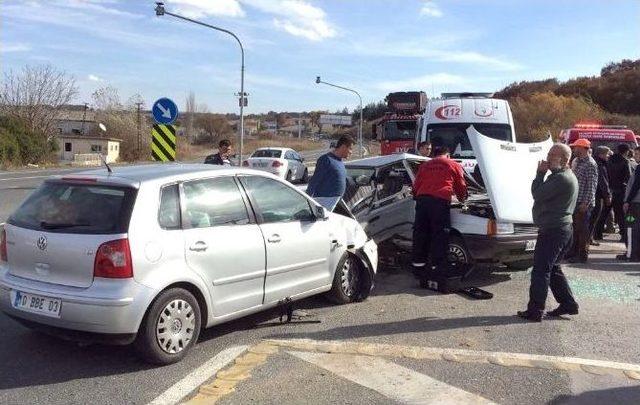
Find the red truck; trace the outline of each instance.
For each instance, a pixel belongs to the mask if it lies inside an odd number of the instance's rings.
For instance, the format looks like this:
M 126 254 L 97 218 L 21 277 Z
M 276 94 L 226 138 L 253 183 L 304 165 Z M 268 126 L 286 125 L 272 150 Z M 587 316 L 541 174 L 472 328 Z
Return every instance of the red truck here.
M 415 148 L 417 136 L 420 126 L 420 121 L 425 110 L 427 100 L 427 96 L 425 92 L 413 91 L 415 92 L 397 92 L 389 93 L 385 99 L 389 110 L 379 123 L 373 125 L 373 132 L 376 137 L 381 143 L 381 154 L 386 155 L 405 152 Z

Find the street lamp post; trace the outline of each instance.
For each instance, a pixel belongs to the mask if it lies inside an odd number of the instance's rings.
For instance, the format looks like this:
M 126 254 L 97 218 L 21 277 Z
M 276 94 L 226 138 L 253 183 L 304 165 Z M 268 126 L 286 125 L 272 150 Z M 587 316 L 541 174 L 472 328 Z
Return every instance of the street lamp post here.
M 363 118 L 362 99 L 359 93 L 355 90 L 337 85 L 322 81 L 320 76 L 316 76 L 316 84 L 323 84 L 354 93 L 358 96 L 359 102 L 360 118 L 359 122 L 358 137 L 358 141 L 360 157 L 363 157 L 364 150 L 363 149 L 363 141 L 362 136 L 363 122 Z
M 243 151 L 244 129 L 244 118 L 243 109 L 247 104 L 246 95 L 244 91 L 244 78 L 245 64 L 244 49 L 241 41 L 234 33 L 228 30 L 208 24 L 189 18 L 166 11 L 162 2 L 156 2 L 156 6 L 155 11 L 157 16 L 167 15 L 203 26 L 231 35 L 237 42 L 240 47 L 241 55 L 241 74 L 239 98 L 240 116 L 240 128 L 239 130 L 240 146 L 238 161 L 238 165 L 241 165 Z

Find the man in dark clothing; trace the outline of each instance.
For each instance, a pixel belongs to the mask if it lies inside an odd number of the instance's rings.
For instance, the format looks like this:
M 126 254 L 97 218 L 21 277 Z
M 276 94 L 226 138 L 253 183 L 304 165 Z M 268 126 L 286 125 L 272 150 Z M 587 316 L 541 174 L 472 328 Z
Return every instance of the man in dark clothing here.
M 219 141 L 218 153 L 206 156 L 204 163 L 207 164 L 230 166 L 232 165 L 230 158 L 231 153 L 232 149 L 231 142 L 226 139 Z
M 413 260 L 414 274 L 423 273 L 430 258 L 431 269 L 446 263 L 448 248 L 450 221 L 450 209 L 451 199 L 454 194 L 460 202 L 465 201 L 467 197 L 467 188 L 464 178 L 464 171 L 461 165 L 449 157 L 449 151 L 446 146 L 434 147 L 434 158 L 421 164 L 418 170 L 413 186 L 413 193 L 416 201 L 413 237 Z
M 590 233 L 593 241 L 602 239 L 605 223 L 608 215 L 601 215 L 605 212 L 608 212 L 605 207 L 611 206 L 611 193 L 609 185 L 609 177 L 607 167 L 607 162 L 612 152 L 608 147 L 603 146 L 596 147 L 595 158 L 598 168 L 598 179 L 596 191 L 596 197 L 595 206 L 591 217 L 590 228 Z M 597 241 L 592 243 L 597 246 Z
M 337 142 L 333 152 L 329 152 L 319 157 L 317 161 L 314 173 L 308 184 L 307 193 L 324 207 L 331 211 L 333 210 L 340 199 L 344 195 L 346 188 L 346 169 L 343 160 L 347 158 L 351 155 L 353 146 L 356 142 L 349 136 L 341 136 Z
M 531 275 L 530 297 L 527 310 L 518 312 L 518 316 L 534 322 L 541 322 L 549 287 L 560 306 L 556 309 L 547 313 L 550 317 L 578 313 L 578 305 L 574 298 L 566 278 L 562 271 L 560 263 L 565 253 L 571 245 L 573 215 L 576 205 L 578 193 L 578 182 L 575 176 L 568 166 L 571 155 L 571 151 L 567 145 L 556 144 L 549 151 L 547 160 L 539 163 L 537 173 L 531 187 L 534 203 L 532 211 L 534 223 L 538 228 L 538 234 L 534 257 L 534 264 Z M 547 171 L 551 172 L 545 181 Z
M 618 225 L 621 236 L 621 242 L 626 243 L 625 219 L 623 208 L 624 198 L 629 180 L 633 172 L 631 163 L 629 158 L 630 148 L 628 144 L 620 144 L 617 148 L 617 153 L 612 156 L 608 163 L 608 170 L 610 181 L 610 187 L 612 195 L 612 208 L 614 212 L 615 221 Z
M 627 253 L 618 257 L 618 259 L 636 262 L 640 262 L 640 165 L 637 165 L 633 175 L 629 182 L 624 202 L 623 209 L 627 226 Z

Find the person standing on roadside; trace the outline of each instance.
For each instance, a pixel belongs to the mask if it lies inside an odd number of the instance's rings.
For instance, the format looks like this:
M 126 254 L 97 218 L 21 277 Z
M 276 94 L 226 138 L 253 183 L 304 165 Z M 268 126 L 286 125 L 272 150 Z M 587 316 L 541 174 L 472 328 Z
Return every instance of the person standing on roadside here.
M 633 169 L 629 158 L 630 148 L 628 144 L 619 144 L 617 147 L 617 153 L 612 156 L 609 160 L 608 165 L 610 181 L 610 186 L 612 194 L 612 208 L 614 212 L 614 219 L 618 226 L 621 237 L 620 241 L 626 244 L 625 217 L 623 209 L 624 199 L 626 192 L 628 183 L 633 172 Z
M 233 165 L 230 159 L 232 148 L 231 142 L 227 139 L 224 139 L 219 142 L 218 147 L 218 151 L 216 154 L 208 155 L 205 159 L 204 163 L 207 164 L 229 166 Z
M 573 149 L 575 158 L 572 164 L 572 170 L 578 181 L 578 193 L 576 209 L 574 213 L 573 224 L 573 247 L 568 257 L 569 261 L 575 263 L 585 263 L 588 259 L 590 236 L 590 220 L 595 204 L 596 191 L 598 179 L 598 167 L 595 161 L 589 154 L 591 144 L 589 140 L 580 138 L 570 145 Z
M 640 262 L 640 165 L 637 165 L 635 170 L 629 182 L 623 206 L 627 228 L 627 253 L 616 257 L 621 260 L 625 260 L 633 262 Z
M 603 233 L 606 220 L 608 216 L 609 209 L 606 208 L 611 206 L 612 200 L 609 184 L 609 177 L 607 167 L 607 162 L 612 152 L 607 146 L 597 146 L 595 154 L 595 159 L 598 169 L 598 179 L 597 183 L 595 205 L 590 222 L 590 233 L 594 246 L 600 244 L 594 241 L 603 239 Z
M 569 162 L 571 158 L 571 150 L 566 144 L 555 144 L 548 153 L 547 161 L 539 162 L 536 176 L 532 183 L 531 190 L 534 202 L 532 212 L 534 222 L 538 229 L 538 235 L 534 255 L 534 263 L 532 271 L 528 305 L 526 311 L 518 311 L 517 315 L 530 321 L 540 322 L 544 311 L 549 288 L 559 304 L 558 308 L 546 314 L 550 316 L 559 316 L 567 314 L 578 314 L 578 306 L 560 264 L 565 252 L 569 249 L 573 233 L 572 224 L 578 193 L 578 180 L 569 168 Z M 545 177 L 550 170 L 549 176 Z
M 449 236 L 451 199 L 454 194 L 461 203 L 467 199 L 467 188 L 464 178 L 464 171 L 461 165 L 449 157 L 449 149 L 445 146 L 434 147 L 433 159 L 420 164 L 413 186 L 413 192 L 416 202 L 413 235 L 413 271 L 416 276 L 425 272 L 428 261 L 433 269 L 446 263 Z
M 418 144 L 418 152 L 421 156 L 426 157 L 430 157 L 432 152 L 432 146 L 430 142 L 428 141 L 423 141 Z
M 312 197 L 325 208 L 332 211 L 345 193 L 347 180 L 346 169 L 343 160 L 348 158 L 352 153 L 353 146 L 356 142 L 349 136 L 343 136 L 339 138 L 333 151 L 320 156 L 317 161 L 314 173 L 309 181 L 306 193 Z

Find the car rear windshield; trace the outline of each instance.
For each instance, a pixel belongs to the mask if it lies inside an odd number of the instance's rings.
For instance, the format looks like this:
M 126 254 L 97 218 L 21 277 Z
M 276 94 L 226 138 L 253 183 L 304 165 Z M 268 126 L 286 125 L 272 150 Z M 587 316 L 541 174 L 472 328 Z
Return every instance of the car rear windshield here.
M 47 181 L 32 194 L 27 199 L 9 219 L 9 223 L 16 226 L 45 232 L 87 234 L 104 234 L 123 233 L 127 232 L 129 222 L 136 194 L 136 190 L 132 188 L 91 184 L 78 184 L 59 181 Z
M 280 158 L 282 153 L 280 150 L 256 150 L 251 157 L 262 158 Z
M 451 157 L 456 158 L 476 158 L 466 132 L 467 128 L 473 124 L 467 123 L 452 123 L 450 124 L 429 124 L 427 128 L 427 139 L 432 143 L 433 147 L 442 146 L 447 146 L 451 153 Z M 509 124 L 483 124 L 473 123 L 474 128 L 480 133 L 491 138 L 504 141 L 512 141 L 511 128 Z

